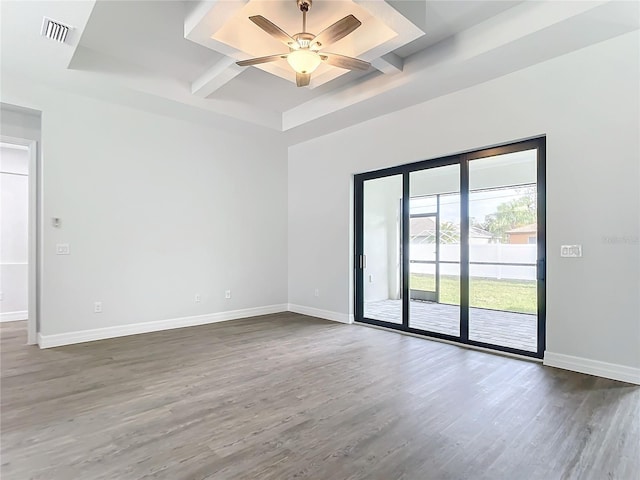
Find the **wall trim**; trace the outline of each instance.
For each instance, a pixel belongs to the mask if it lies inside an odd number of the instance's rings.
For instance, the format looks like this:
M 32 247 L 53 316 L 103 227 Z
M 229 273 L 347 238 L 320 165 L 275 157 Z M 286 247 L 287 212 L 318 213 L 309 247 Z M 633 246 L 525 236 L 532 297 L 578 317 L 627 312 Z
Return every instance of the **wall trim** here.
M 627 366 L 599 361 L 585 358 L 550 352 L 545 352 L 543 364 L 547 366 L 555 367 L 578 372 L 640 385 L 640 368 L 635 368 Z
M 338 322 L 348 324 L 353 323 L 353 314 L 347 314 L 305 306 L 294 304 L 288 304 L 288 311 L 301 314 Z
M 101 328 L 49 335 L 38 334 L 38 344 L 42 349 L 106 339 L 172 329 L 201 325 L 282 312 L 287 311 L 287 304 L 276 304 L 267 306 L 228 311 L 202 315 L 169 319 Z
M 13 312 L 4 312 L 0 313 L 0 322 L 8 322 L 13 321 L 28 320 L 28 311 L 15 311 Z

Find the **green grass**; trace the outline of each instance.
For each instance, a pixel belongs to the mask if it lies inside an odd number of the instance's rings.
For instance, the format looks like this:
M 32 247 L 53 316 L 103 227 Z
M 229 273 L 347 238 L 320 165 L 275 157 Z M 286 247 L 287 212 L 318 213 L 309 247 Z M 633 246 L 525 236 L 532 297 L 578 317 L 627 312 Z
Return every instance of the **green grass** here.
M 475 307 L 523 313 L 537 313 L 537 290 L 535 281 L 503 280 L 484 278 L 470 278 L 470 306 Z M 440 276 L 439 302 L 444 303 L 458 305 L 460 298 L 459 278 L 451 276 Z M 435 291 L 435 275 L 415 274 L 410 275 L 410 289 Z

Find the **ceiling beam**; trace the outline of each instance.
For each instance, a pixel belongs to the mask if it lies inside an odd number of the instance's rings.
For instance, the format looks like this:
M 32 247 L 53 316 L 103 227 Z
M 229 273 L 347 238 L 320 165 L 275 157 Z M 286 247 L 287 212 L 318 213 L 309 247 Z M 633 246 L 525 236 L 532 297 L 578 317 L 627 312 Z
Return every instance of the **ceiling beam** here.
M 194 81 L 192 83 L 191 88 L 192 94 L 202 98 L 206 98 L 221 87 L 241 73 L 244 69 L 235 64 L 235 59 L 229 57 L 225 57 Z
M 401 72 L 403 70 L 404 62 L 403 58 L 400 57 L 392 52 L 389 53 L 371 61 L 372 66 L 381 72 L 385 74 L 393 74 Z

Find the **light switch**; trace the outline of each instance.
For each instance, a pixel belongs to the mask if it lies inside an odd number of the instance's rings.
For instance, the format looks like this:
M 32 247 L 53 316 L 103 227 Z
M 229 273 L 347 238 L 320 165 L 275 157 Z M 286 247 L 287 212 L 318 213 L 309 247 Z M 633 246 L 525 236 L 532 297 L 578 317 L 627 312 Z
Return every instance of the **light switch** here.
M 69 255 L 70 253 L 70 249 L 69 244 L 57 244 L 56 247 L 56 254 L 59 255 Z
M 582 257 L 582 245 L 562 245 L 561 248 L 561 257 Z

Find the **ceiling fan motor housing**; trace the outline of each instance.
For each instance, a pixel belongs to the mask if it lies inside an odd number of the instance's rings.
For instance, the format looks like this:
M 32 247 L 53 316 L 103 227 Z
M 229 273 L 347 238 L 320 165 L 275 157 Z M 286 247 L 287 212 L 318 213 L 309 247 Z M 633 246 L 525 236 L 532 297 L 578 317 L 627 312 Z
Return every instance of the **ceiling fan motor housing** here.
M 305 32 L 294 34 L 293 37 L 301 48 L 307 48 L 309 47 L 311 42 L 315 37 L 315 36 L 309 33 Z
M 297 4 L 300 11 L 304 12 L 308 12 L 310 9 L 312 4 L 312 0 L 297 0 Z

